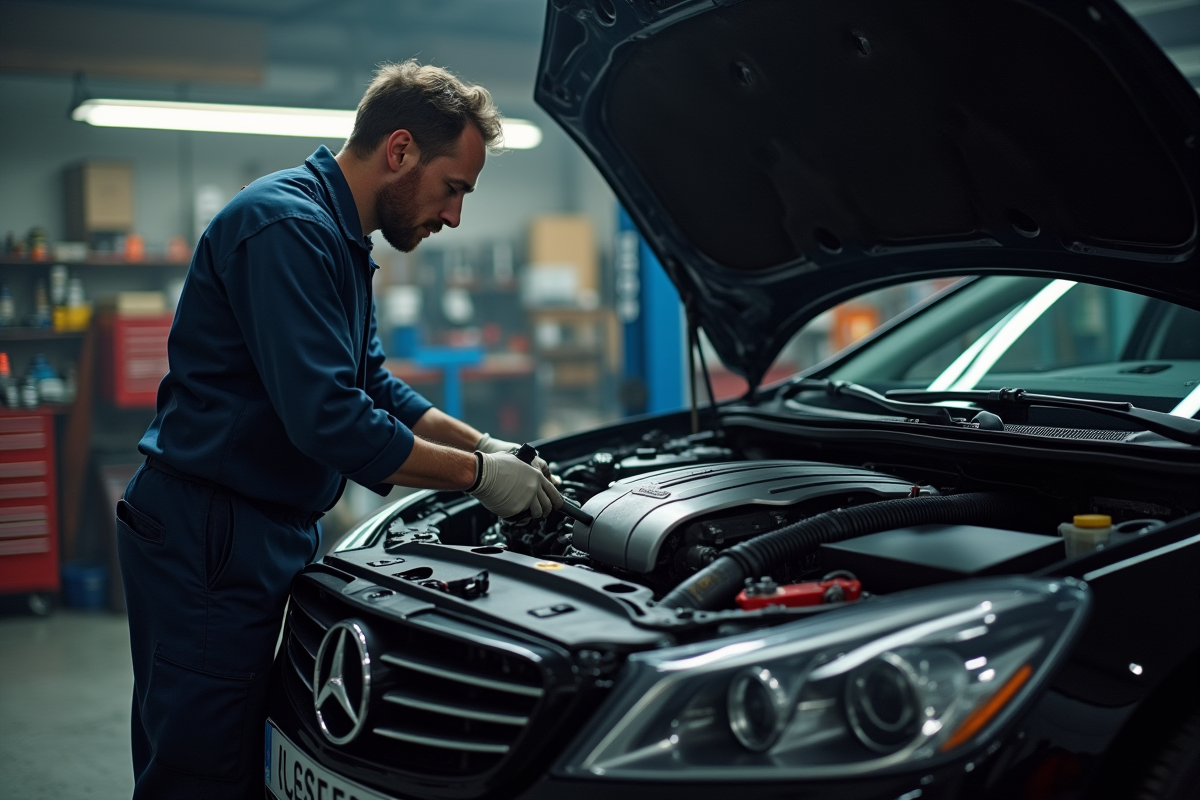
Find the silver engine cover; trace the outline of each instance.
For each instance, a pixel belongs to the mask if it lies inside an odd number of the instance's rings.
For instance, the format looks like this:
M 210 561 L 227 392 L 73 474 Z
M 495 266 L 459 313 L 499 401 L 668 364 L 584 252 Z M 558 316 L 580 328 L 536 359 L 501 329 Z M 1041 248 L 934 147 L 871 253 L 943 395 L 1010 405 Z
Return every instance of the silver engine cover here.
M 670 468 L 617 481 L 585 504 L 584 509 L 595 518 L 591 526 L 574 523 L 573 545 L 604 564 L 646 574 L 654 569 L 661 546 L 671 532 L 695 519 L 725 509 L 743 506 L 788 506 L 824 496 L 861 492 L 876 494 L 881 500 L 908 497 L 913 484 L 899 478 L 862 469 L 815 462 L 781 461 L 753 461 Z M 922 487 L 921 494 L 936 493 L 928 487 Z

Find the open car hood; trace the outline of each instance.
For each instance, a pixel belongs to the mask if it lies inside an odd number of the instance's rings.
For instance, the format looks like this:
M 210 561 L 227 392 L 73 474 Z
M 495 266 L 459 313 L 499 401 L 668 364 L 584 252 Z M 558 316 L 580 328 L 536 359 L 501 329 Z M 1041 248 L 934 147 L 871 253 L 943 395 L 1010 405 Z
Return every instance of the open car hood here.
M 550 0 L 535 99 L 584 148 L 626 207 L 726 365 L 756 386 L 788 338 L 809 319 L 840 301 L 900 280 L 995 272 L 1061 277 L 1109 285 L 1200 308 L 1200 259 L 1197 255 L 1197 199 L 1200 188 L 1200 96 L 1143 31 L 1114 1 L 1087 0 Z

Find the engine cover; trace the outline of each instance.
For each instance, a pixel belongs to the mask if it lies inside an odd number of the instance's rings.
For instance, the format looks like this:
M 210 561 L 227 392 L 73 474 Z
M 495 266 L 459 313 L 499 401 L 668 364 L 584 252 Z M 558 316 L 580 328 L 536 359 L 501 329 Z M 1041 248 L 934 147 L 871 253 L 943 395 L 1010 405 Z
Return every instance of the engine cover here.
M 670 468 L 620 480 L 588 501 L 583 508 L 595 518 L 590 526 L 575 522 L 573 544 L 601 563 L 641 573 L 653 572 L 663 543 L 673 531 L 695 519 L 726 509 L 757 506 L 789 506 L 832 495 L 863 492 L 885 500 L 910 496 L 912 482 L 864 469 L 807 461 L 748 461 Z M 922 487 L 922 494 L 934 493 L 933 489 Z

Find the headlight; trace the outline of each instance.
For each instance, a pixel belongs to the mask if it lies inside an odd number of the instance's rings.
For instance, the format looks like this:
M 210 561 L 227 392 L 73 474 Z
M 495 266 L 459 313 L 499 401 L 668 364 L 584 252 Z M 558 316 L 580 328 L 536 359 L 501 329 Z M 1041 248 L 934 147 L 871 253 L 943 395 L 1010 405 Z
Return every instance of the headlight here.
M 734 675 L 728 691 L 728 712 L 730 729 L 739 742 L 749 750 L 757 752 L 768 749 L 776 741 L 786 725 L 790 711 L 790 698 L 773 674 L 767 668 L 753 667 Z
M 559 764 L 560 774 L 651 780 L 824 778 L 867 773 L 918 762 L 925 767 L 986 741 L 1033 696 L 1081 626 L 1089 601 L 1086 588 L 1077 582 L 1005 578 L 909 592 L 771 630 L 694 645 L 638 654 L 629 659 L 626 672 L 601 712 Z

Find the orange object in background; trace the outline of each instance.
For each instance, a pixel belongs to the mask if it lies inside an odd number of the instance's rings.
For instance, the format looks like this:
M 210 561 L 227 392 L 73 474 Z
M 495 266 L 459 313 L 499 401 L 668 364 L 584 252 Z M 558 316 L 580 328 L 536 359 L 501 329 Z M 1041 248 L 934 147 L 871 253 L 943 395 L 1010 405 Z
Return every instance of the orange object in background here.
M 837 352 L 868 335 L 881 324 L 881 315 L 876 307 L 860 303 L 848 302 L 835 307 L 833 311 L 833 322 L 830 334 L 830 339 L 833 352 Z
M 126 261 L 133 262 L 140 262 L 144 260 L 145 256 L 145 244 L 142 235 L 130 233 L 125 236 L 124 257 Z
M 181 263 L 190 261 L 192 256 L 192 250 L 185 239 L 181 236 L 173 236 L 168 241 L 166 255 L 168 261 L 175 263 Z

